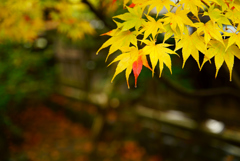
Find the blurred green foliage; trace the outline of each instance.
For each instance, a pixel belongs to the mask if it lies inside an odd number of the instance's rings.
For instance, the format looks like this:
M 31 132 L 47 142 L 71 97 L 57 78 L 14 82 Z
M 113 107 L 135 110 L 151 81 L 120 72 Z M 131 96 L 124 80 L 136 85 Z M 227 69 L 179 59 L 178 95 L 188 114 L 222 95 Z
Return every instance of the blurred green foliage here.
M 47 50 L 40 50 L 36 48 L 28 46 L 30 44 L 22 44 L 10 42 L 0 44 L 0 49 L 1 52 L 0 57 L 0 107 L 3 111 L 11 106 L 17 105 L 26 99 L 40 99 L 45 97 L 49 95 L 53 91 L 55 79 L 54 75 L 55 71 L 53 64 L 53 51 L 49 49 Z

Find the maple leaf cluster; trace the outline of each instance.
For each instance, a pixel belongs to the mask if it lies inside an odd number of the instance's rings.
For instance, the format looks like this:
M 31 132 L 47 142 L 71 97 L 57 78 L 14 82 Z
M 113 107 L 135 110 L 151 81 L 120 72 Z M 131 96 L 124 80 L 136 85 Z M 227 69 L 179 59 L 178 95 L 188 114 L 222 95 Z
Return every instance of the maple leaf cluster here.
M 95 30 L 88 20 L 85 18 L 88 17 L 93 18 L 92 14 L 89 10 L 88 6 L 84 3 L 72 0 L 51 1 L 31 0 L 7 0 L 3 1 L 0 1 L 0 37 L 0 41 L 9 40 L 30 42 L 34 40 L 39 34 L 47 30 L 56 29 L 58 32 L 66 34 L 69 38 L 74 39 L 83 39 L 85 34 L 91 35 L 95 34 Z
M 118 62 L 118 64 L 114 75 L 112 81 L 117 75 L 125 70 L 127 83 L 129 88 L 129 84 L 128 82 L 130 73 L 133 71 L 135 78 L 135 87 L 137 84 L 137 79 L 141 71 L 143 65 L 150 69 L 154 76 L 154 70 L 159 63 L 160 77 L 165 64 L 172 73 L 172 63 L 170 55 L 174 54 L 177 55 L 176 51 L 182 48 L 183 68 L 188 58 L 192 56 L 197 63 L 200 70 L 201 70 L 204 64 L 214 57 L 214 60 L 216 68 L 216 77 L 220 68 L 225 61 L 230 73 L 230 81 L 231 81 L 235 55 L 240 60 L 240 24 L 240 1 L 236 0 L 179 0 L 174 2 L 170 0 L 124 0 L 123 4 L 126 9 L 126 13 L 113 17 L 114 22 L 117 24 L 117 28 L 110 31 L 104 34 L 112 37 L 107 40 L 97 52 L 97 53 L 104 48 L 110 46 L 109 52 L 107 57 L 119 49 L 122 53 L 110 63 Z M 168 44 L 164 42 L 170 38 L 174 38 L 176 43 L 174 51 L 168 47 L 174 44 Z M 156 39 L 160 34 L 164 34 L 163 42 L 156 44 Z M 199 56 L 201 52 L 204 56 L 203 62 L 200 65 Z M 165 7 L 166 13 L 161 16 L 158 15 Z M 205 23 L 202 19 L 205 15 L 209 20 Z M 155 17 L 151 13 L 155 7 L 156 13 Z M 138 45 L 140 43 L 145 45 L 141 49 Z M 149 64 L 147 57 L 150 57 L 151 68 Z M 193 29 L 194 32 L 190 32 L 190 28 Z

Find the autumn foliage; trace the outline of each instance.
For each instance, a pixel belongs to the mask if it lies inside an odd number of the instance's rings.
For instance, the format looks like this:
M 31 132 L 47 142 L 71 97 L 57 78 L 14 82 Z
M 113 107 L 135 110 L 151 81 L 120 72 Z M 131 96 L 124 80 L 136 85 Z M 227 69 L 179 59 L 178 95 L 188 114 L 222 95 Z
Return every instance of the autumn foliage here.
M 214 58 L 216 69 L 216 77 L 220 68 L 225 61 L 230 73 L 230 80 L 231 82 L 234 62 L 234 57 L 240 58 L 240 36 L 239 32 L 240 14 L 240 2 L 236 0 L 175 0 L 175 4 L 172 0 L 124 0 L 123 4 L 127 12 L 113 17 L 113 21 L 117 24 L 117 28 L 110 31 L 104 34 L 112 37 L 107 40 L 97 52 L 97 53 L 104 48 L 110 46 L 107 58 L 116 51 L 119 50 L 123 53 L 116 57 L 111 63 L 118 62 L 116 70 L 112 80 L 120 73 L 125 70 L 127 83 L 129 88 L 129 74 L 133 71 L 136 81 L 140 73 L 143 65 L 150 69 L 154 76 L 154 70 L 159 63 L 160 76 L 165 65 L 172 74 L 172 66 L 171 55 L 178 55 L 175 51 L 182 49 L 183 64 L 182 67 L 184 67 L 185 63 L 191 55 L 197 63 L 200 70 L 201 70 L 206 62 L 211 62 L 210 58 Z M 174 45 L 165 42 L 170 38 L 174 38 L 175 42 L 175 49 L 168 48 Z M 157 42 L 157 38 L 161 35 L 165 35 L 161 43 Z M 162 15 L 159 14 L 165 7 L 166 13 Z M 199 59 L 200 54 L 204 55 L 203 61 Z M 147 64 L 149 64 L 147 57 L 149 57 L 151 67 Z M 140 48 L 138 44 L 145 45 Z M 203 20 L 204 18 L 208 20 Z
M 122 14 L 114 16 L 113 20 L 118 27 L 102 35 L 107 35 L 111 37 L 100 48 L 97 53 L 110 46 L 107 58 L 118 50 L 122 53 L 111 62 L 119 62 L 112 80 L 120 73 L 125 71 L 128 86 L 129 88 L 129 76 L 133 72 L 135 79 L 135 87 L 137 84 L 137 79 L 142 70 L 142 66 L 149 68 L 154 76 L 156 65 L 160 70 L 159 75 L 160 77 L 165 66 L 172 72 L 172 57 L 177 56 L 181 48 L 183 61 L 183 68 L 190 55 L 195 59 L 200 70 L 202 69 L 205 63 L 210 62 L 213 57 L 216 68 L 216 76 L 223 63 L 225 62 L 229 70 L 231 81 L 234 62 L 234 57 L 240 58 L 239 50 L 240 44 L 239 24 L 240 22 L 240 2 L 237 0 L 148 0 L 91 0 L 87 1 L 73 0 L 50 1 L 34 0 L 9 0 L 0 2 L 0 44 L 7 40 L 22 42 L 33 42 L 40 35 L 49 30 L 55 29 L 58 33 L 62 33 L 74 40 L 83 39 L 86 34 L 95 35 L 96 31 L 90 20 L 102 19 L 103 21 L 109 10 L 115 10 L 117 5 L 122 4 L 126 12 Z M 175 44 L 169 44 L 168 39 L 174 38 Z M 104 11 L 104 16 L 99 16 L 98 12 L 92 11 Z M 102 6 L 99 8 L 105 10 L 93 10 L 98 6 Z M 165 37 L 161 41 L 157 41 L 161 36 Z M 202 54 L 204 60 L 200 59 Z
M 90 13 L 87 5 L 81 2 L 74 0 L 52 1 L 30 0 L 7 0 L 0 2 L 0 20 L 1 18 L 0 27 L 0 41 L 9 40 L 9 39 L 14 41 L 27 42 L 35 40 L 37 36 L 43 33 L 47 30 L 56 29 L 60 33 L 66 34 L 69 38 L 74 39 L 83 39 L 85 34 L 94 35 L 95 31 L 86 17 L 89 17 L 91 20 L 94 16 Z M 99 1 L 94 2 L 98 3 Z
M 55 95 L 50 99 L 54 102 L 60 105 L 66 105 L 78 115 L 78 121 L 74 121 L 73 119 L 69 119 L 69 115 L 65 113 L 62 109 L 53 110 L 48 106 L 39 105 L 32 107 L 26 107 L 26 109 L 18 113 L 18 111 L 12 115 L 13 120 L 17 126 L 21 128 L 22 132 L 22 141 L 16 144 L 9 135 L 11 158 L 13 160 L 54 161 L 90 161 L 94 160 L 125 161 L 161 161 L 160 154 L 150 154 L 147 150 L 147 148 L 140 144 L 138 138 L 129 139 L 129 136 L 121 135 L 126 132 L 131 135 L 142 132 L 140 127 L 136 128 L 136 124 L 133 122 L 136 118 L 131 117 L 132 121 L 125 121 L 126 118 L 120 116 L 119 112 L 113 111 L 108 113 L 106 119 L 106 129 L 104 128 L 103 133 L 100 135 L 98 140 L 94 140 L 91 125 L 86 124 L 86 118 L 90 119 L 92 117 L 96 116 L 97 112 L 97 107 L 87 104 L 81 103 L 61 96 Z M 110 126 L 113 122 L 114 124 Z

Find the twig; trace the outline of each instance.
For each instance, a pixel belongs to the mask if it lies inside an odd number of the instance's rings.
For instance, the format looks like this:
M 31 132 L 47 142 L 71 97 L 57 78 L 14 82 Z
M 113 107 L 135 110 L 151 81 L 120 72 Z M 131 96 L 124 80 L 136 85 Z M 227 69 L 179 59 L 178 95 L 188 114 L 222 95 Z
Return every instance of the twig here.
M 103 21 L 103 22 L 107 28 L 112 29 L 114 28 L 114 26 L 108 22 L 103 14 L 96 9 L 94 7 L 90 2 L 87 1 L 89 0 L 82 0 L 82 3 L 85 3 L 89 8 L 95 15 L 97 17 L 102 21 Z
M 208 97 L 224 95 L 231 95 L 235 97 L 240 98 L 240 91 L 227 87 L 216 88 L 208 89 L 194 90 L 190 90 L 182 86 L 178 83 L 168 78 L 164 77 L 162 77 L 162 79 L 167 86 L 171 88 L 178 93 L 182 94 L 183 95 L 190 97 Z

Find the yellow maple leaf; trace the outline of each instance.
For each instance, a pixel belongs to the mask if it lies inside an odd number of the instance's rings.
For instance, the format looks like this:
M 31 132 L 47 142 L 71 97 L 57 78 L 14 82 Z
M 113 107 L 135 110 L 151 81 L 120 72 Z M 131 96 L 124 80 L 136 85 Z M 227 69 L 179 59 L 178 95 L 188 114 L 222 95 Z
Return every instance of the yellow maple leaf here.
M 236 44 L 237 44 L 240 49 L 240 33 L 239 32 L 237 33 L 229 33 L 227 34 L 231 37 L 228 38 L 228 44 L 226 48 L 226 51 L 231 45 Z
M 240 11 L 240 1 L 238 0 L 229 0 L 231 1 L 227 3 L 229 3 L 229 7 L 231 10 L 235 10 Z
M 176 51 L 181 48 L 182 48 L 183 62 L 182 69 L 184 66 L 186 61 L 189 57 L 191 54 L 193 58 L 194 58 L 197 63 L 200 69 L 199 58 L 199 52 L 197 51 L 202 51 L 200 52 L 205 53 L 206 51 L 206 46 L 203 41 L 203 38 L 196 33 L 198 32 L 194 32 L 192 35 L 188 35 L 188 34 L 182 36 L 181 40 L 177 42 L 175 50 Z
M 132 0 L 132 3 L 139 5 L 143 5 L 144 6 L 149 5 L 147 4 L 149 0 Z
M 226 0 L 210 0 L 213 2 L 219 5 L 220 7 L 221 5 L 221 10 L 224 11 L 227 9 L 228 9 L 228 4 L 227 6 Z
M 151 69 L 148 64 L 146 57 L 143 53 L 142 51 L 135 47 L 126 47 L 121 49 L 122 53 L 111 62 L 108 66 L 115 62 L 119 61 L 113 77 L 111 81 L 112 82 L 117 75 L 122 72 L 126 69 L 125 74 L 126 79 L 128 87 L 129 88 L 130 88 L 129 83 L 129 77 L 132 71 L 133 70 L 135 78 L 135 88 L 137 83 L 137 78 L 141 71 L 143 65 L 150 69 Z
M 173 2 L 170 0 L 150 0 L 145 4 L 149 5 L 148 13 L 154 8 L 156 7 L 157 12 L 157 16 L 158 14 L 163 8 L 164 6 L 168 11 L 168 12 L 170 11 L 170 7 L 173 6 L 175 6 L 174 2 Z
M 168 22 L 167 24 L 164 24 L 165 34 L 164 33 L 164 38 L 163 42 L 164 42 L 174 35 L 175 40 L 177 40 L 181 38 L 181 35 L 184 34 L 180 32 L 179 28 L 177 28 L 176 32 L 172 30 L 171 26 Z
M 117 18 L 122 20 L 126 22 L 121 23 L 122 31 L 130 30 L 128 29 L 135 28 L 137 32 L 138 30 L 145 21 L 146 20 L 142 19 L 142 11 L 140 6 L 137 6 L 133 8 L 127 7 L 127 8 L 129 12 L 116 16 L 112 17 L 115 18 Z
M 225 15 L 227 18 L 228 16 L 229 20 L 230 18 L 233 24 L 234 25 L 238 23 L 239 25 L 240 21 L 240 10 L 238 11 L 237 9 L 231 10 L 231 9 L 227 11 Z
M 216 39 L 217 40 L 223 44 L 224 44 L 223 41 L 222 36 L 220 32 L 224 32 L 223 31 L 218 25 L 213 22 L 214 21 L 209 20 L 208 22 L 204 24 L 205 23 L 200 22 L 198 23 L 194 23 L 194 25 L 197 29 L 197 33 L 200 35 L 204 34 L 204 40 L 206 44 L 207 45 L 212 38 Z
M 231 24 L 227 17 L 226 18 L 224 14 L 222 14 L 222 10 L 221 12 L 217 7 L 216 9 L 213 5 L 211 6 L 210 6 L 207 12 L 204 12 L 204 16 L 207 15 L 208 15 L 213 22 L 213 23 L 217 22 L 218 25 L 222 27 L 223 23 L 225 25 L 231 25 Z
M 227 44 L 227 41 L 224 41 L 225 45 L 225 46 L 223 44 L 218 41 L 214 40 L 213 40 L 208 44 L 210 45 L 206 53 L 205 53 L 203 62 L 201 68 L 202 68 L 204 64 L 212 58 L 214 57 L 215 64 L 216 68 L 216 72 L 215 77 L 217 77 L 218 72 L 220 68 L 224 62 L 225 61 L 230 73 L 230 82 L 232 79 L 232 73 L 234 62 L 234 56 L 236 56 L 239 60 L 240 58 L 240 49 L 236 46 L 234 45 L 230 46 L 225 52 L 225 47 Z
M 139 31 L 140 33 L 144 32 L 144 36 L 143 40 L 147 38 L 151 33 L 153 38 L 153 40 L 159 31 L 164 32 L 165 30 L 162 23 L 162 20 L 160 19 L 156 21 L 153 17 L 146 15 L 146 16 L 149 21 L 145 23 L 144 22 L 143 28 Z
M 155 44 L 155 41 L 153 40 L 151 41 L 147 40 L 142 41 L 146 44 L 147 44 L 143 49 L 143 53 L 150 56 L 150 60 L 152 65 L 152 75 L 154 75 L 154 70 L 159 60 L 160 75 L 158 76 L 161 77 L 162 69 L 163 71 L 164 64 L 168 67 L 171 73 L 172 73 L 172 67 L 171 69 L 172 64 L 171 63 L 171 59 L 169 54 L 174 54 L 178 55 L 175 52 L 168 48 L 166 48 L 172 45 L 164 43 L 159 44 Z
M 204 5 L 201 1 L 197 0 L 182 0 L 178 3 L 181 4 L 182 4 L 185 11 L 186 10 L 190 10 L 193 14 L 194 15 L 198 18 L 198 7 L 204 10 L 204 6 L 203 8 Z
M 164 19 L 164 23 L 167 24 L 169 23 L 170 24 L 173 31 L 176 32 L 177 32 L 177 27 L 179 28 L 181 33 L 183 33 L 186 27 L 186 25 L 188 25 L 192 26 L 193 24 L 191 20 L 187 17 L 187 14 L 191 11 L 187 10 L 181 10 L 181 7 L 179 7 L 176 11 L 175 13 L 169 12 L 165 14 L 163 14 L 167 17 L 165 18 Z
M 127 47 L 131 44 L 134 44 L 132 45 L 137 46 L 137 40 L 135 32 L 125 31 L 120 31 L 120 29 L 116 29 L 111 32 L 115 33 L 111 35 L 110 33 L 105 35 L 108 35 L 113 36 L 105 42 L 100 48 L 97 52 L 97 55 L 101 49 L 111 46 L 109 50 L 109 51 L 108 55 L 106 59 L 114 52 L 123 47 Z

